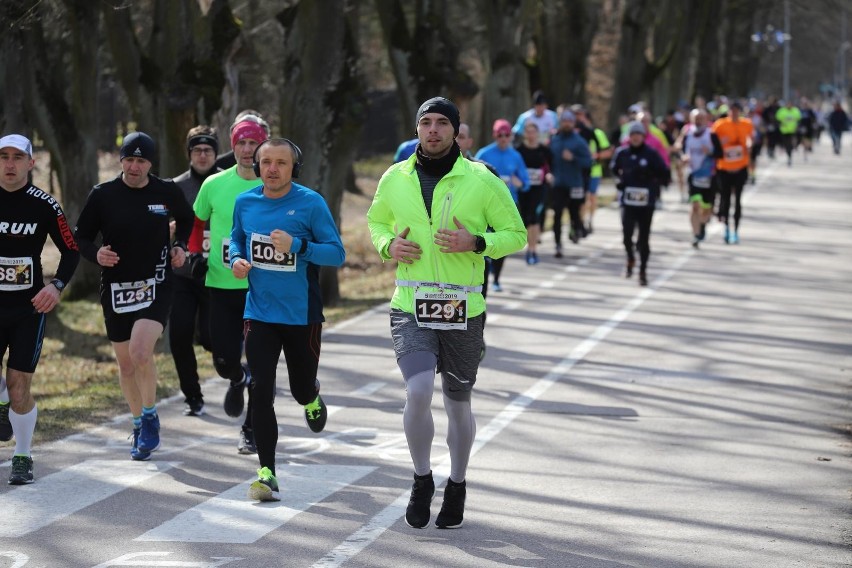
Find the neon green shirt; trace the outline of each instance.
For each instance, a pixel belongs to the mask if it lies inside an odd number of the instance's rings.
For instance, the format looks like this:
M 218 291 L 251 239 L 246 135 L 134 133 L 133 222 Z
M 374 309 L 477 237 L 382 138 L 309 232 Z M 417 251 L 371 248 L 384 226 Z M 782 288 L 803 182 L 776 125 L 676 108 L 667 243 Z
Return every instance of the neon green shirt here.
M 193 208 L 196 216 L 203 221 L 210 221 L 210 250 L 208 260 L 208 270 L 205 283 L 209 287 L 223 289 L 248 289 L 248 279 L 237 279 L 232 273 L 227 261 L 235 202 L 238 195 L 248 190 L 262 185 L 262 181 L 258 179 L 247 180 L 239 176 L 236 165 L 228 169 L 208 177 L 203 183 L 194 203 Z
M 596 152 L 606 150 L 611 146 L 607 136 L 603 131 L 597 128 L 593 128 L 593 130 L 595 137 L 589 150 L 594 154 Z M 603 174 L 603 170 L 602 165 L 599 160 L 596 159 L 590 170 L 590 177 L 595 178 L 601 178 Z
M 792 134 L 796 133 L 801 116 L 800 110 L 796 107 L 786 108 L 788 107 L 781 107 L 776 113 L 776 119 L 779 124 L 779 130 L 781 134 Z

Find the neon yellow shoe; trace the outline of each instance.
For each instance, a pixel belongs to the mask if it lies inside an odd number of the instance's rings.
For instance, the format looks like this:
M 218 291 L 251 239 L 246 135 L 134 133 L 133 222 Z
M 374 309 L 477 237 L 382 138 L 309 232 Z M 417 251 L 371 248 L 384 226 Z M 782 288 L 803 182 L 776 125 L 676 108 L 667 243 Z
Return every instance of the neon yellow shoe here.
M 277 479 L 268 467 L 263 467 L 257 471 L 258 475 L 258 479 L 251 484 L 248 493 L 248 497 L 253 500 L 264 502 L 271 501 L 280 501 L 279 487 Z

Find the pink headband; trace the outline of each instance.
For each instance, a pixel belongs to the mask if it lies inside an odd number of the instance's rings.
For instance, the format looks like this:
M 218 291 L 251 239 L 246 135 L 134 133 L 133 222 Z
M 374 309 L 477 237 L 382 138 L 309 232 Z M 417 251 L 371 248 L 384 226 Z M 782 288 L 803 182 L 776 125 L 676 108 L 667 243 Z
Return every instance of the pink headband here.
M 262 126 L 254 122 L 244 121 L 237 124 L 234 128 L 231 134 L 231 144 L 232 148 L 235 148 L 238 142 L 244 139 L 251 139 L 261 143 L 267 139 L 267 135 Z

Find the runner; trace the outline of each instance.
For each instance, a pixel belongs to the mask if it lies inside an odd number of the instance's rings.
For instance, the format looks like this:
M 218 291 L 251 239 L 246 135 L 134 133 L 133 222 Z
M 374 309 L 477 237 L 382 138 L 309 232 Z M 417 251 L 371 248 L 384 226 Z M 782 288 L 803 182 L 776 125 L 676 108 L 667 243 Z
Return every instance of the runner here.
M 273 138 L 263 143 L 255 150 L 254 171 L 264 184 L 243 193 L 235 201 L 230 247 L 231 268 L 235 278 L 248 280 L 245 314 L 245 351 L 252 374 L 251 390 L 254 401 L 252 423 L 260 466 L 258 477 L 247 493 L 252 500 L 275 501 L 280 499 L 275 467 L 275 454 L 278 438 L 278 425 L 275 413 L 276 371 L 282 350 L 287 364 L 290 391 L 293 397 L 304 409 L 306 423 L 314 433 L 324 430 L 328 410 L 319 394 L 320 384 L 317 378 L 323 317 L 319 276 L 320 266 L 342 266 L 345 252 L 332 216 L 322 196 L 313 190 L 292 181 L 298 176 L 302 163 L 301 151 L 292 141 Z
M 597 207 L 597 195 L 603 174 L 603 164 L 608 162 L 614 153 L 615 148 L 611 144 L 604 131 L 594 126 L 586 109 L 581 105 L 573 105 L 572 109 L 579 123 L 583 124 L 592 134 L 588 143 L 592 159 L 592 164 L 589 173 L 586 196 L 582 216 L 584 220 L 584 234 L 588 235 L 593 232 L 593 217 Z
M 687 178 L 689 188 L 690 214 L 690 222 L 693 233 L 692 247 L 697 248 L 706 235 L 706 226 L 712 216 L 715 198 L 714 179 L 714 148 L 711 132 L 707 125 L 709 118 L 705 110 L 694 109 L 690 114 L 690 124 L 685 126 L 675 146 L 683 149 L 682 161 L 688 165 L 690 172 Z
M 527 243 L 526 262 L 531 265 L 538 263 L 537 246 L 540 236 L 540 223 L 541 213 L 545 205 L 546 186 L 553 181 L 551 166 L 552 156 L 549 149 L 541 143 L 538 128 L 535 123 L 529 122 L 524 126 L 523 137 L 523 143 L 518 149 L 525 163 L 530 184 L 529 190 L 519 194 L 519 209 L 528 234 Z
M 31 448 L 38 412 L 31 388 L 33 377 L 40 357 L 47 314 L 58 305 L 62 291 L 73 275 L 79 260 L 78 248 L 59 203 L 47 193 L 27 181 L 35 163 L 31 141 L 22 135 L 12 134 L 0 138 L 0 240 L 0 370 L 7 350 L 10 354 L 6 363 L 6 379 L 0 373 L 0 441 L 8 441 L 15 435 L 15 443 L 9 485 L 32 484 L 34 478 Z M 55 279 L 44 285 L 41 257 L 48 235 L 61 253 Z
M 618 179 L 619 201 L 621 208 L 623 235 L 623 241 L 627 256 L 625 276 L 631 278 L 635 265 L 635 249 L 639 250 L 640 258 L 639 285 L 644 286 L 648 285 L 647 266 L 651 251 L 649 243 L 652 220 L 655 208 L 655 201 L 659 198 L 660 187 L 670 181 L 670 171 L 657 151 L 645 144 L 645 140 L 648 135 L 644 125 L 640 122 L 634 121 L 628 128 L 629 143 L 616 151 L 611 163 L 611 170 Z M 634 246 L 633 235 L 638 226 L 638 240 Z
M 133 419 L 131 459 L 147 461 L 160 446 L 160 424 L 156 409 L 157 374 L 153 354 L 155 345 L 167 322 L 173 291 L 172 269 L 182 266 L 185 260 L 186 242 L 192 227 L 192 212 L 181 191 L 174 182 L 163 180 L 149 173 L 156 154 L 154 141 L 145 133 L 135 132 L 125 137 L 120 150 L 121 174 L 113 180 L 94 186 L 80 214 L 75 235 L 83 257 L 102 266 L 100 296 L 107 334 L 118 362 L 120 385 Z M 170 244 L 170 217 L 176 219 L 175 242 Z M 102 238 L 102 246 L 94 244 L 99 233 Z
M 471 394 L 479 369 L 485 303 L 481 295 L 484 254 L 496 259 L 521 249 L 527 241 L 526 231 L 508 188 L 480 164 L 462 158 L 454 139 L 459 130 L 459 111 L 451 101 L 438 97 L 424 101 L 414 119 L 420 143 L 413 157 L 391 167 L 383 175 L 367 215 L 372 240 L 382 259 L 397 261 L 397 287 L 391 302 L 390 322 L 395 353 L 406 384 L 406 401 L 403 417 L 404 430 L 414 466 L 414 480 L 405 518 L 408 525 L 418 529 L 428 525 L 435 486 L 431 468 L 431 449 L 435 432 L 431 406 L 436 370 L 441 373 L 444 405 L 448 418 L 448 444 L 451 464 L 443 504 L 435 523 L 438 528 L 462 527 L 466 492 L 466 473 L 476 429 L 471 406 Z M 485 233 L 489 225 L 495 232 Z
M 571 225 L 570 238 L 575 244 L 579 241 L 582 229 L 582 220 L 580 216 L 580 208 L 585 201 L 583 170 L 590 167 L 592 160 L 588 145 L 575 130 L 576 116 L 568 110 L 561 112 L 559 132 L 551 139 L 550 148 L 553 158 L 553 175 L 552 204 L 554 211 L 553 229 L 556 247 L 555 258 L 563 257 L 561 241 L 563 210 L 568 207 Z
M 802 146 L 803 150 L 803 161 L 808 162 L 808 154 L 812 152 L 813 140 L 817 129 L 818 123 L 816 114 L 807 98 L 802 98 L 801 107 L 800 111 L 801 117 L 799 122 L 797 131 L 798 141 Z
M 519 194 L 527 192 L 530 186 L 526 166 L 520 153 L 511 146 L 512 134 L 510 123 L 504 119 L 498 119 L 493 123 L 492 131 L 495 141 L 477 152 L 475 158 L 491 165 L 508 187 L 515 203 L 519 202 Z M 505 258 L 491 258 L 491 272 L 493 277 L 492 290 L 496 292 L 502 291 L 502 287 L 499 281 Z
M 830 135 L 832 139 L 833 150 L 835 155 L 839 155 L 841 151 L 842 134 L 849 129 L 849 118 L 839 101 L 835 101 L 833 109 L 828 118 L 828 123 Z
M 245 390 L 251 379 L 248 366 L 241 363 L 243 348 L 243 321 L 248 284 L 246 280 L 236 278 L 231 271 L 229 253 L 235 199 L 244 191 L 258 187 L 262 184 L 255 172 L 253 164 L 254 151 L 267 137 L 265 129 L 254 121 L 248 120 L 235 124 L 231 132 L 231 145 L 237 160 L 236 165 L 205 180 L 193 205 L 196 219 L 189 245 L 194 265 L 205 261 L 199 256 L 203 251 L 203 235 L 205 224 L 210 223 L 210 244 L 205 283 L 210 293 L 210 335 L 213 364 L 219 376 L 230 381 L 223 405 L 226 415 L 235 418 L 240 417 L 245 406 L 246 411 L 237 447 L 239 454 L 256 454 L 256 448 L 252 426 L 252 392 L 249 388 L 248 404 L 245 403 Z
M 749 108 L 748 118 L 752 121 L 753 129 L 752 145 L 750 153 L 749 172 L 750 182 L 753 186 L 756 182 L 756 173 L 757 161 L 762 149 L 764 139 L 766 135 L 766 126 L 763 118 L 763 114 L 761 104 L 757 101 L 753 101 Z
M 548 108 L 548 102 L 547 98 L 542 91 L 539 90 L 532 94 L 532 108 L 522 113 L 517 117 L 516 122 L 511 128 L 513 134 L 518 137 L 522 136 L 524 126 L 529 122 L 534 122 L 538 128 L 541 143 L 548 146 L 550 138 L 556 133 L 559 125 L 558 113 Z
M 718 217 L 725 225 L 725 243 L 730 244 L 739 244 L 739 228 L 742 215 L 742 192 L 748 177 L 749 154 L 753 133 L 753 126 L 750 120 L 741 116 L 742 106 L 738 101 L 730 105 L 730 116 L 714 122 L 711 131 L 718 141 L 722 153 L 716 164 L 720 194 Z M 732 196 L 735 200 L 734 221 L 733 231 L 731 228 L 729 216 Z
M 799 109 L 793 105 L 792 100 L 788 100 L 784 106 L 778 109 L 775 116 L 778 124 L 778 128 L 781 135 L 788 160 L 787 165 L 792 167 L 792 153 L 796 146 L 796 139 L 801 113 Z
M 205 350 L 210 351 L 209 308 L 209 294 L 204 285 L 204 275 L 197 269 L 207 264 L 191 260 L 175 270 L 173 305 L 169 317 L 169 344 L 182 391 L 185 397 L 185 416 L 201 416 L 204 412 L 204 404 L 197 367 L 197 362 L 193 345 L 197 335 Z M 186 143 L 190 164 L 189 170 L 174 179 L 189 204 L 194 202 L 202 184 L 209 176 L 219 171 L 215 164 L 218 145 L 215 130 L 205 125 L 200 125 L 188 130 Z M 209 251 L 209 230 L 207 230 L 208 237 L 205 241 L 205 259 Z M 193 264 L 196 268 L 196 274 L 190 273 Z

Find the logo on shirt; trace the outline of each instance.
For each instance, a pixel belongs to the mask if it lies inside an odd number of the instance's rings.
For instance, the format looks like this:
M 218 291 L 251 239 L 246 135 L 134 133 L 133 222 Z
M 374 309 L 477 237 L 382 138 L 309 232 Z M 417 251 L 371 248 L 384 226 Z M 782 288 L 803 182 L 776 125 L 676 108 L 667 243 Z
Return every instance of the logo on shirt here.
M 148 204 L 148 212 L 158 215 L 168 215 L 168 210 L 166 206 L 162 204 Z
M 37 230 L 38 223 L 31 223 L 5 222 L 0 222 L 0 234 L 21 235 L 35 235 Z
M 295 210 L 289 210 L 287 213 L 287 215 L 293 215 L 295 214 Z

